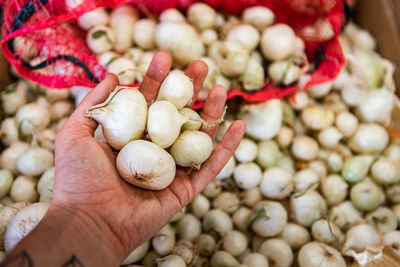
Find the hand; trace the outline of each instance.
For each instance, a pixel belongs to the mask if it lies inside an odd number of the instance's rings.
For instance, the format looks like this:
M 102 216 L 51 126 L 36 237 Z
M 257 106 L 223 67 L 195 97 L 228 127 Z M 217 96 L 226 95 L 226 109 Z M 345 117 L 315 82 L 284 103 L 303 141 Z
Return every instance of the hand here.
M 108 74 L 105 80 L 89 93 L 67 121 L 58 135 L 56 140 L 55 173 L 55 182 L 51 209 L 65 209 L 75 213 L 79 213 L 92 219 L 102 229 L 109 229 L 111 238 L 106 242 L 111 242 L 116 249 L 115 253 L 121 261 L 136 247 L 150 238 L 163 226 L 216 176 L 233 154 L 245 131 L 245 126 L 243 122 L 239 121 L 234 122 L 219 145 L 214 150 L 212 154 L 199 171 L 193 171 L 189 173 L 187 169 L 177 168 L 176 177 L 172 184 L 162 191 L 150 191 L 139 188 L 127 183 L 119 176 L 115 166 L 116 153 L 105 143 L 100 143 L 93 138 L 93 133 L 97 126 L 96 122 L 84 116 L 85 110 L 94 105 L 103 102 L 118 84 L 116 75 Z M 171 59 L 169 54 L 165 52 L 158 52 L 154 57 L 140 89 L 149 105 L 156 97 L 161 83 L 168 74 L 171 66 Z M 211 89 L 204 108 L 201 114 L 202 118 L 208 121 L 216 120 L 220 117 L 223 111 L 226 99 L 226 88 L 217 85 Z M 192 102 L 193 104 L 207 73 L 207 65 L 200 61 L 195 61 L 187 69 L 185 73 L 193 79 L 195 94 Z M 214 138 L 217 130 L 216 126 L 202 130 Z

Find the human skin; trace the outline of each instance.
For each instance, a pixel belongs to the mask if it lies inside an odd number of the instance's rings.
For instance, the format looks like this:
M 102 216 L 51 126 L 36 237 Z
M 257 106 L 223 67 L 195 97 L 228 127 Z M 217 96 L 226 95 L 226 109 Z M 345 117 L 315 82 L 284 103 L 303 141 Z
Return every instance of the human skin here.
M 105 100 L 118 84 L 117 76 L 109 74 L 98 86 L 88 94 L 66 122 L 57 136 L 55 146 L 55 181 L 52 201 L 48 211 L 37 227 L 8 254 L 7 258 L 0 266 L 118 266 L 132 250 L 150 238 L 172 218 L 177 212 L 188 204 L 219 172 L 233 154 L 245 131 L 245 124 L 241 121 L 235 121 L 231 126 L 222 140 L 215 148 L 209 159 L 204 163 L 199 171 L 186 168 L 177 168 L 176 177 L 170 186 L 160 191 L 149 191 L 128 184 L 120 177 L 115 167 L 116 152 L 105 143 L 98 142 L 93 136 L 98 123 L 84 116 L 86 109 Z M 171 56 L 166 52 L 161 51 L 156 54 L 142 83 L 140 89 L 149 105 L 156 98 L 159 87 L 171 68 Z M 211 89 L 200 117 L 211 122 L 222 116 L 226 99 L 226 88 L 217 85 Z M 207 73 L 207 65 L 199 60 L 190 64 L 185 73 L 193 79 L 195 91 L 193 102 L 200 89 Z M 201 129 L 214 138 L 217 130 L 217 126 Z

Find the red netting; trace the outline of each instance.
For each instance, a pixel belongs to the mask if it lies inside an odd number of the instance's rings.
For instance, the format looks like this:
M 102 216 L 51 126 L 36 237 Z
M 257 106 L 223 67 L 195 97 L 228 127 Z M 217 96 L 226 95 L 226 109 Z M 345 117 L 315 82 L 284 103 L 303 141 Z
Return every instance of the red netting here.
M 134 5 L 140 10 L 156 14 L 168 8 L 175 7 L 185 10 L 194 0 L 83 0 L 81 4 L 72 10 L 68 10 L 63 0 L 0 0 L 4 13 L 4 22 L 2 28 L 2 34 L 1 47 L 7 59 L 21 75 L 42 85 L 53 88 L 68 88 L 76 85 L 80 86 L 93 87 L 104 78 L 107 71 L 98 63 L 96 58 L 87 47 L 85 41 L 85 33 L 77 26 L 76 21 L 79 16 L 98 7 L 107 7 L 112 8 L 122 4 L 130 3 Z M 333 79 L 339 72 L 344 62 L 344 58 L 337 37 L 328 41 L 308 40 L 307 32 L 317 31 L 313 36 L 318 36 L 318 22 L 329 22 L 332 27 L 336 37 L 345 21 L 344 0 L 206 0 L 205 2 L 219 10 L 234 14 L 238 14 L 247 7 L 257 5 L 265 5 L 274 11 L 277 21 L 289 24 L 305 41 L 308 59 L 317 66 L 310 79 L 304 86 L 309 86 Z M 296 85 L 283 88 L 267 84 L 263 89 L 254 93 L 241 92 L 240 88 L 230 91 L 228 98 L 239 96 L 248 101 L 264 101 L 268 99 L 285 96 L 295 91 Z M 39 57 L 38 62 L 26 62 L 22 59 L 29 54 Z M 202 107 L 203 103 L 196 103 L 197 108 Z M 23 41 L 17 37 L 23 37 Z

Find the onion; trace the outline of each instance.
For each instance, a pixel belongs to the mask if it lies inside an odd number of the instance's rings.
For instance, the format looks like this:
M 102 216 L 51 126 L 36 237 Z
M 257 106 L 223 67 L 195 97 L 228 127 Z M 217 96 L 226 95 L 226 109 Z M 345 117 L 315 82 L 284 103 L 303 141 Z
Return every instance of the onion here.
M 388 185 L 396 183 L 400 181 L 400 166 L 398 162 L 382 157 L 373 163 L 373 164 L 371 168 L 371 174 L 374 180 L 381 184 Z
M 186 264 L 191 264 L 195 257 L 195 252 L 192 244 L 184 240 L 180 240 L 173 250 L 173 254 L 182 257 Z
M 119 57 L 108 64 L 107 68 L 108 72 L 113 73 L 118 76 L 119 83 L 122 84 L 131 84 L 134 82 L 136 73 L 136 67 L 132 60 L 123 57 Z
M 152 250 L 147 253 L 146 254 L 143 258 L 141 262 L 144 266 L 155 267 L 157 266 L 157 261 L 160 257 L 157 255 L 155 251 Z
M 390 232 L 389 232 L 384 235 L 384 239 L 383 241 L 384 245 L 390 246 L 393 249 L 398 253 L 400 252 L 400 231 L 392 231 Z
M 320 194 L 312 190 L 306 192 L 302 194 L 293 196 L 290 200 L 290 204 L 292 215 L 295 221 L 303 226 L 308 227 L 312 225 L 315 221 L 321 218 L 326 214 L 327 210 L 327 206 L 325 201 Z
M 290 194 L 293 189 L 294 182 L 292 174 L 288 171 L 282 168 L 278 167 L 273 167 L 275 168 L 270 168 L 264 172 L 263 176 L 263 180 L 262 180 L 260 185 L 261 191 L 266 198 L 273 199 L 282 199 L 286 198 Z
M 365 211 L 370 211 L 374 210 L 379 206 L 382 195 L 382 193 L 379 188 L 379 187 L 371 182 L 365 181 L 356 184 L 352 188 L 350 194 L 350 198 L 355 207 L 360 210 Z
M 266 169 L 277 165 L 278 161 L 281 156 L 281 153 L 278 146 L 274 141 L 270 140 L 266 140 L 258 143 L 258 153 L 256 161 L 262 168 Z M 282 126 L 281 130 L 284 128 Z
M 181 134 L 172 146 L 170 152 L 175 161 L 177 165 L 184 167 L 192 167 L 197 170 L 200 170 L 201 164 L 209 158 L 213 149 L 213 145 L 210 136 L 205 133 L 200 131 L 190 130 L 186 130 Z
M 362 87 L 354 82 L 355 81 L 349 81 L 341 91 L 341 94 L 342 98 L 347 105 L 351 107 L 355 107 L 358 106 L 366 100 L 368 96 L 368 91 L 366 88 Z
M 207 234 L 202 234 L 198 236 L 197 236 L 195 240 L 195 246 L 200 254 L 200 255 L 205 256 L 209 256 L 214 253 L 214 252 L 216 249 L 216 244 L 215 240 L 211 235 Z
M 10 197 L 16 202 L 21 202 L 25 201 L 30 202 L 36 202 L 38 199 L 38 195 L 36 191 L 36 188 L 37 180 L 34 178 L 27 176 L 19 175 L 21 176 L 16 177 L 16 178 L 11 187 L 10 193 Z
M 156 190 L 161 190 L 167 187 L 173 180 L 175 176 L 176 169 L 174 160 L 171 155 L 160 147 L 148 141 L 141 140 L 137 140 L 131 142 L 124 146 L 117 156 L 116 163 L 118 171 L 122 178 L 127 182 L 145 189 Z
M 388 146 L 388 147 L 384 152 L 384 154 L 388 159 L 396 161 L 400 161 L 400 146 L 395 144 L 392 144 Z
M 275 137 L 278 133 L 282 125 L 282 120 L 283 110 L 281 101 L 278 99 L 274 99 L 263 103 L 254 104 L 250 104 L 242 106 L 240 111 L 238 117 L 246 123 L 246 133 L 252 137 L 259 140 L 267 140 Z
M 182 219 L 178 222 L 177 227 L 177 233 L 181 239 L 189 241 L 193 241 L 197 236 L 201 234 L 201 223 L 199 219 L 191 214 L 185 214 Z
M 250 223 L 252 230 L 257 234 L 263 237 L 270 237 L 275 236 L 281 233 L 287 223 L 287 213 L 285 209 L 281 203 L 273 201 L 260 201 L 253 209 L 252 221 Z
M 229 266 L 235 267 L 239 266 L 239 262 L 231 255 L 228 253 L 224 251 L 216 251 L 211 258 L 210 262 L 210 266 L 212 267 Z
M 100 25 L 104 25 L 108 24 L 109 20 L 109 17 L 107 13 L 105 8 L 101 7 L 100 7 L 88 12 L 87 12 L 80 16 L 77 20 L 79 27 L 86 31 L 92 28 Z M 83 1 L 78 1 L 81 2 Z
M 13 118 L 6 118 L 1 122 L 0 133 L 2 143 L 6 146 L 10 146 L 13 143 L 18 141 L 19 139 L 18 130 L 15 119 Z
M 379 232 L 384 234 L 393 231 L 395 231 L 398 225 L 397 220 L 394 214 L 389 208 L 385 207 L 380 207 L 375 210 L 367 214 L 365 218 L 368 224 L 372 226 L 379 231 Z
M 307 229 L 306 228 L 294 223 L 288 223 L 283 230 L 279 236 L 279 238 L 280 238 L 290 245 L 290 246 L 293 250 L 297 250 L 301 248 L 302 246 L 310 241 L 310 235 Z
M 48 203 L 34 203 L 22 209 L 17 213 L 8 226 L 6 231 L 4 243 L 5 243 L 5 248 L 6 252 L 10 252 L 20 241 L 32 231 L 41 220 L 44 216 L 48 209 L 49 205 Z
M 360 181 L 368 174 L 370 166 L 374 159 L 374 157 L 369 155 L 358 155 L 360 156 L 355 156 L 347 160 L 346 161 L 343 166 L 341 174 L 346 181 L 352 183 L 356 183 Z
M 157 260 L 157 266 L 160 267 L 186 267 L 186 264 L 184 260 L 180 256 L 176 255 L 169 255 L 165 257 Z
M 13 182 L 13 177 L 12 173 L 8 170 L 0 170 L 0 198 L 2 198 L 6 196 L 10 190 L 11 187 Z
M 14 174 L 18 174 L 19 173 L 17 165 L 17 160 L 20 155 L 24 152 L 29 149 L 29 145 L 23 142 L 16 142 L 12 144 L 7 148 L 2 151 L 0 159 L 0 165 L 1 169 L 9 170 L 10 171 Z
M 339 227 L 333 222 L 323 219 L 319 220 L 318 220 L 313 224 L 311 229 L 313 238 L 314 240 L 322 242 L 327 244 L 334 245 L 339 245 L 343 242 L 344 238 L 344 236 Z
M 21 80 L 21 81 L 11 84 L 2 90 L 1 94 L 0 95 L 2 110 L 6 115 L 12 115 L 16 113 L 18 109 L 24 105 L 26 103 L 27 99 L 27 92 L 28 88 L 26 83 Z
M 281 148 L 285 148 L 289 146 L 292 142 L 293 141 L 294 133 L 293 129 L 286 126 L 282 126 L 276 138 L 276 140 L 278 144 Z
M 218 179 L 225 179 L 230 177 L 234 172 L 236 166 L 236 162 L 233 156 L 228 160 L 228 161 L 224 167 L 215 178 Z
M 259 202 L 262 198 L 261 192 L 259 188 L 260 187 L 254 187 L 254 188 L 246 190 L 242 192 L 241 191 L 241 195 L 243 203 L 249 207 L 252 207 Z
M 369 91 L 369 92 L 365 100 L 361 102 L 356 111 L 364 121 L 371 122 L 383 122 L 389 118 L 391 114 L 392 110 L 394 106 L 395 97 L 392 91 L 384 87 L 384 88 Z
M 135 47 L 131 47 L 123 54 L 123 58 L 124 57 L 131 60 L 136 64 L 134 65 L 138 65 L 141 58 L 144 53 L 144 51 L 140 48 Z M 115 55 L 114 58 L 116 57 Z M 117 53 L 116 55 L 118 55 Z
M 39 193 L 40 197 L 39 201 L 42 202 L 51 202 L 52 199 L 54 182 L 55 169 L 56 168 L 52 167 L 48 169 L 41 175 L 41 176 L 38 182 L 37 187 L 37 192 Z
M 201 32 L 201 38 L 203 42 L 206 46 L 209 46 L 216 42 L 218 39 L 218 34 L 215 30 L 211 29 L 207 29 Z
M 140 19 L 134 24 L 133 29 L 133 39 L 136 44 L 140 47 L 144 49 L 151 49 L 155 47 L 155 42 L 154 37 L 155 29 L 157 25 L 155 21 L 150 19 Z
M 349 141 L 349 145 L 354 152 L 367 153 L 377 153 L 383 151 L 386 147 L 389 141 L 389 137 L 387 132 L 381 125 L 373 123 L 367 124 L 361 124 L 356 131 Z
M 185 22 L 185 18 L 180 11 L 174 8 L 169 8 L 160 13 L 159 18 L 160 21 L 163 22 Z
M 333 206 L 330 212 L 330 220 L 333 222 L 342 229 L 348 230 L 347 229 L 362 222 L 363 218 L 361 212 L 356 209 L 350 201 L 345 201 L 334 207 Z
M 308 168 L 312 170 L 317 173 L 318 177 L 321 179 L 325 178 L 327 174 L 327 170 L 326 165 L 323 161 L 319 160 L 315 160 L 308 163 Z
M 182 71 L 175 70 L 170 72 L 168 76 L 165 78 L 160 87 L 156 101 L 161 100 L 167 100 L 173 104 L 179 109 L 189 104 L 192 99 L 193 95 L 193 80 L 184 74 Z
M 222 240 L 222 248 L 226 251 L 231 255 L 234 256 L 238 256 L 242 254 L 246 249 L 248 247 L 248 243 L 246 237 L 242 232 L 237 231 L 233 230 L 235 231 L 231 231 L 224 236 Z
M 187 13 L 188 21 L 193 25 L 200 31 L 206 29 L 211 28 L 215 25 L 216 19 L 216 13 L 214 9 L 208 5 L 204 3 L 194 3 L 189 6 Z
M 288 100 L 289 104 L 296 110 L 301 110 L 305 108 L 309 104 L 310 100 L 308 94 L 303 90 L 297 90 L 293 95 L 289 96 L 287 100 Z
M 311 105 L 304 108 L 301 114 L 301 117 L 303 121 L 307 127 L 313 130 L 321 130 L 329 128 L 334 122 L 335 120 L 335 116 L 334 112 L 322 106 L 318 105 Z
M 395 203 L 400 203 L 400 185 L 399 183 L 387 187 L 386 190 L 386 195 L 388 198 L 390 202 Z
M 121 264 L 124 265 L 131 264 L 135 262 L 137 262 L 144 257 L 148 250 L 151 242 L 147 241 L 146 242 L 142 244 L 132 251 L 127 257 Z
M 213 180 L 204 188 L 202 192 L 206 197 L 210 198 L 214 198 L 220 194 L 222 190 L 222 186 L 221 181 L 217 180 Z
M 392 208 L 391 208 L 393 213 L 394 213 L 397 219 L 398 224 L 400 224 L 400 204 L 395 204 L 397 205 L 392 206 Z
M 338 172 L 342 169 L 343 165 L 343 158 L 339 153 L 333 152 L 331 153 L 329 153 L 326 159 L 329 171 L 334 172 Z
M 269 27 L 264 30 L 262 34 L 261 41 L 261 49 L 265 57 L 270 60 L 281 60 L 287 57 L 293 53 L 295 49 L 296 37 L 294 32 L 292 28 L 285 24 L 276 24 Z
M 232 220 L 228 214 L 218 209 L 213 209 L 206 214 L 203 220 L 203 227 L 206 232 L 214 231 L 220 234 L 225 234 L 232 230 L 233 226 Z
M 318 155 L 319 148 L 318 144 L 313 138 L 306 136 L 296 136 L 293 141 L 293 143 L 291 149 L 293 155 L 298 159 L 306 161 L 310 161 L 316 159 Z
M 204 196 L 205 195 L 199 194 L 192 200 L 190 204 L 192 213 L 198 218 L 203 218 L 205 215 L 209 210 L 211 205 L 209 199 Z
M 215 60 L 222 73 L 228 77 L 232 77 L 237 76 L 241 74 L 246 70 L 249 60 L 249 52 L 240 42 L 232 40 L 228 40 L 224 41 L 219 41 L 215 43 L 215 47 L 216 51 Z
M 294 177 L 294 182 L 296 191 L 303 191 L 317 188 L 320 181 L 318 175 L 314 170 L 306 168 L 296 173 Z
M 329 175 L 329 176 L 322 180 L 321 189 L 322 194 L 326 201 L 329 206 L 333 206 L 342 203 L 346 198 L 348 194 L 348 185 L 343 179 L 341 176 L 332 174 L 334 175 Z
M 268 73 L 273 82 L 287 86 L 299 79 L 302 74 L 300 67 L 295 64 L 292 59 L 287 59 L 289 60 L 285 60 L 275 61 L 268 66 Z
M 49 124 L 50 120 L 50 113 L 47 107 L 42 106 L 38 103 L 30 103 L 21 107 L 17 112 L 15 116 L 16 121 L 20 134 L 25 135 L 33 135 L 34 131 L 44 129 Z
M 138 139 L 142 136 L 145 128 L 147 116 L 147 104 L 142 94 L 136 88 L 126 87 L 121 87 L 117 86 L 104 103 L 99 104 L 90 108 L 86 112 L 86 116 L 95 120 L 101 124 L 104 136 L 110 146 L 115 149 L 119 150 L 131 141 Z
M 152 246 L 155 251 L 158 255 L 163 256 L 170 254 L 172 252 L 175 245 L 175 237 L 170 235 L 160 234 L 156 234 L 152 239 Z
M 155 54 L 155 52 L 153 51 L 149 51 L 147 52 L 143 52 L 138 62 L 137 70 L 139 70 L 136 73 L 135 78 L 138 82 L 142 82 L 148 69 Z
M 242 19 L 244 22 L 249 23 L 253 25 L 260 31 L 264 30 L 266 28 L 272 24 L 274 23 L 275 17 L 274 13 L 268 8 L 263 6 L 254 6 L 245 9 L 242 14 Z
M 259 249 L 259 252 L 267 258 L 271 266 L 280 267 L 287 267 L 292 266 L 293 260 L 293 253 L 289 245 L 284 241 L 281 239 L 274 238 L 266 240 Z
M 238 164 L 234 170 L 233 176 L 237 186 L 242 189 L 250 189 L 256 187 L 260 182 L 262 178 L 262 172 L 260 167 L 256 164 L 252 162 L 246 162 L 248 163 L 244 163 Z
M 185 23 L 171 22 L 162 22 L 157 25 L 155 32 L 155 39 L 156 43 L 160 49 L 164 50 L 168 50 L 171 54 L 175 62 L 182 65 L 186 65 L 196 59 L 201 57 L 204 53 L 204 46 L 198 34 L 194 28 L 190 25 Z
M 321 266 L 330 267 L 330 266 L 335 267 L 345 267 L 346 263 L 344 259 L 341 255 L 339 251 L 338 251 L 332 247 L 322 243 L 318 242 L 311 242 L 302 247 L 299 253 L 298 258 L 298 262 L 300 267 L 317 267 Z
M 227 40 L 237 41 L 241 43 L 247 50 L 251 51 L 255 49 L 258 45 L 260 41 L 260 35 L 256 28 L 249 24 L 241 24 L 231 28 L 227 34 L 226 39 Z
M 116 38 L 115 34 L 112 29 L 106 26 L 99 25 L 90 29 L 87 33 L 86 37 L 86 41 L 87 45 L 92 52 L 98 54 L 111 50 L 114 44 L 115 44 Z
M 232 219 L 235 226 L 237 228 L 242 231 L 246 231 L 251 221 L 251 214 L 252 214 L 251 210 L 245 207 L 241 207 L 233 214 Z
M 257 90 L 263 87 L 264 86 L 265 78 L 264 67 L 263 69 L 262 63 L 260 63 L 254 60 L 250 59 L 247 65 L 247 67 L 243 74 L 241 76 L 242 81 L 244 90 L 251 91 Z
M 245 256 L 242 262 L 245 266 L 250 267 L 268 267 L 268 261 L 262 254 L 258 253 L 249 253 L 249 254 Z
M 20 154 L 17 160 L 17 165 L 18 169 L 22 174 L 30 176 L 36 176 L 40 175 L 47 169 L 54 165 L 54 154 L 49 151 L 45 149 L 37 147 L 32 147 Z
M 380 244 L 380 238 L 376 231 L 370 226 L 366 224 L 361 224 L 351 227 L 346 234 L 346 240 L 342 247 L 342 251 L 346 256 L 349 250 L 353 250 L 356 252 L 362 252 L 367 246 L 376 244 Z
M 238 198 L 237 194 L 230 192 L 223 192 L 217 196 L 213 201 L 212 203 L 214 208 L 219 209 L 227 213 L 233 213 L 238 209 L 240 202 L 239 198 Z
M 336 146 L 339 142 L 342 139 L 343 135 L 336 127 L 331 127 L 321 131 L 318 135 L 318 140 L 321 145 L 327 148 L 331 148 Z
M 114 46 L 114 50 L 118 52 L 123 52 L 132 46 L 134 24 L 137 20 L 139 15 L 135 8 L 130 5 L 119 5 L 111 12 L 110 19 L 110 25 L 114 32 L 116 36 L 116 41 Z M 152 32 L 148 32 L 149 36 Z

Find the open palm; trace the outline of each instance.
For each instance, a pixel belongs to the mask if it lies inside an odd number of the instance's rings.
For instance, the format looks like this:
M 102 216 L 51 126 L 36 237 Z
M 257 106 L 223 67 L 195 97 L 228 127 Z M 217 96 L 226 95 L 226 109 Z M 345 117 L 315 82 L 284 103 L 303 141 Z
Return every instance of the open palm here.
M 178 168 L 175 179 L 169 187 L 160 191 L 147 191 L 131 185 L 121 179 L 115 167 L 116 152 L 111 149 L 107 144 L 99 142 L 92 137 L 97 126 L 96 122 L 84 116 L 85 110 L 89 107 L 104 101 L 118 83 L 115 75 L 108 74 L 105 80 L 89 93 L 64 125 L 57 137 L 56 142 L 55 184 L 52 204 L 61 207 L 70 209 L 83 214 L 88 214 L 98 223 L 107 225 L 115 236 L 122 251 L 121 257 L 127 256 L 130 251 L 151 237 L 212 180 L 224 166 L 235 150 L 244 134 L 245 126 L 240 120 L 233 123 L 222 141 L 214 150 L 210 158 L 204 163 L 199 171 Z M 153 101 L 164 78 L 168 75 L 171 65 L 171 59 L 169 54 L 161 51 L 156 54 L 143 81 L 140 89 L 149 104 Z M 211 121 L 220 117 L 223 111 L 226 99 L 226 89 L 221 86 L 215 86 L 210 92 L 201 115 L 204 120 Z M 193 79 L 195 91 L 193 103 L 197 94 L 201 87 L 207 73 L 207 67 L 202 61 L 194 61 L 184 73 Z M 213 127 L 202 130 L 214 138 L 217 128 Z

